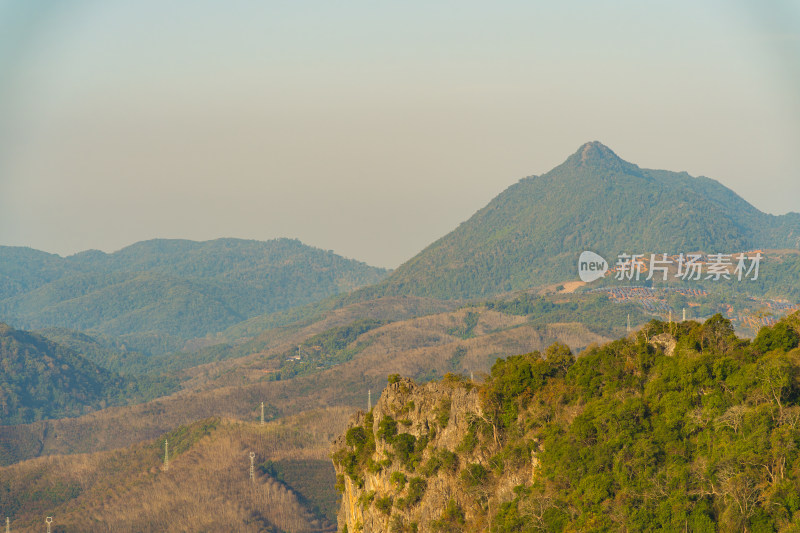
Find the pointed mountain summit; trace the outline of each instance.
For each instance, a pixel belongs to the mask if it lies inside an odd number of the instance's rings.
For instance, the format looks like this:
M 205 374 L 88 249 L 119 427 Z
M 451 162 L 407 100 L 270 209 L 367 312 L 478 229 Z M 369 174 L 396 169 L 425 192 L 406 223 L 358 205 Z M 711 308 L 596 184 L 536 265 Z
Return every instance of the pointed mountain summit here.
M 715 180 L 662 170 L 643 169 L 618 157 L 609 147 L 595 141 L 583 145 L 563 163 L 544 175 L 524 178 L 504 191 L 452 232 L 438 240 L 396 270 L 379 285 L 365 290 L 375 294 L 408 294 L 446 298 L 466 298 L 487 296 L 501 292 L 575 279 L 577 259 L 581 251 L 588 250 L 613 258 L 619 253 L 675 253 L 702 250 L 712 253 L 727 253 L 757 248 L 800 248 L 800 215 L 793 213 L 779 217 L 763 213 Z
M 598 141 L 593 141 L 586 143 L 579 148 L 577 152 L 570 157 L 571 161 L 573 159 L 583 165 L 589 166 L 606 163 L 615 163 L 613 164 L 626 163 L 620 158 L 609 148 Z
M 612 172 L 612 174 L 631 174 L 638 175 L 640 171 L 639 167 L 622 159 L 612 150 L 598 141 L 593 141 L 584 144 L 561 165 L 571 168 L 578 172 L 593 170 L 605 169 Z

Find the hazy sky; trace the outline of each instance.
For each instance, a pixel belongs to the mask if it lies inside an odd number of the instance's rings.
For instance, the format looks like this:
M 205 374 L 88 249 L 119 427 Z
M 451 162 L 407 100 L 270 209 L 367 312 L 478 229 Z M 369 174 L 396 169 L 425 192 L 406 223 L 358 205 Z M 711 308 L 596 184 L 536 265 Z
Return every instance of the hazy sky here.
M 480 1 L 201 1 L 74 1 L 0 0 L 0 244 L 29 246 L 64 255 L 91 248 L 113 251 L 139 240 L 159 237 L 203 240 L 226 236 L 266 240 L 284 235 L 380 266 L 394 267 L 452 229 L 517 179 L 552 169 L 585 142 L 599 139 L 631 163 L 716 178 L 762 210 L 777 214 L 800 210 L 800 8 L 797 1 Z

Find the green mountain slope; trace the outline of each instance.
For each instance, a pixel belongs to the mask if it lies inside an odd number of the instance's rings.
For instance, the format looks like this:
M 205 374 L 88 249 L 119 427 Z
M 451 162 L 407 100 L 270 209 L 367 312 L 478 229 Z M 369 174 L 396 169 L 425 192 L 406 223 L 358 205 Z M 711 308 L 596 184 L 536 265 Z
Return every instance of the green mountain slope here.
M 165 394 L 177 386 L 172 380 L 155 378 L 127 379 L 96 365 L 73 351 L 36 334 L 16 330 L 0 322 L 0 425 L 26 423 L 41 419 L 80 415 L 87 411 L 133 400 L 145 400 Z
M 800 214 L 774 216 L 761 212 L 718 182 L 705 177 L 695 178 L 683 173 L 644 169 L 624 161 L 602 144 L 593 141 L 583 146 L 561 165 L 544 175 L 525 178 L 503 192 L 456 229 L 432 244 L 395 271 L 381 284 L 363 291 L 365 296 L 392 294 L 408 294 L 446 298 L 478 297 L 547 283 L 575 279 L 577 257 L 583 250 L 592 250 L 610 258 L 623 251 L 630 253 L 674 253 L 704 250 L 710 253 L 742 251 L 755 248 L 800 248 Z
M 222 239 L 213 241 L 157 240 L 141 242 L 111 254 L 96 251 L 87 251 L 65 258 L 25 248 L 0 247 L 0 317 L 16 326 L 31 329 L 58 327 L 118 336 L 129 348 L 154 354 L 180 349 L 186 340 L 215 333 L 249 318 L 314 302 L 335 294 L 379 281 L 387 274 L 384 270 L 288 239 L 280 239 L 266 242 Z
M 128 350 L 118 338 L 98 334 L 91 336 L 82 332 L 60 328 L 48 328 L 40 331 L 33 332 L 82 356 L 101 367 L 124 376 L 148 374 L 152 372 L 165 373 L 169 371 L 159 365 L 158 356 L 147 356 L 139 352 Z
M 57 255 L 22 247 L 0 247 L 0 301 L 28 291 L 58 279 L 68 274 L 77 272 L 76 268 Z

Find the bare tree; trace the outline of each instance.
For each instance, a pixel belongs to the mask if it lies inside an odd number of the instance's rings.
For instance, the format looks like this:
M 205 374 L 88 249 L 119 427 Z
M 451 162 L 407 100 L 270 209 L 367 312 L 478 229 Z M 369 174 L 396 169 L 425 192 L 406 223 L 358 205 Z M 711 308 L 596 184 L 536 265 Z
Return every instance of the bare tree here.
M 749 520 L 756 510 L 761 496 L 761 490 L 754 472 L 745 473 L 727 464 L 719 470 L 716 475 L 717 484 L 710 482 L 711 491 L 706 494 L 722 497 L 725 502 L 734 504 L 743 522 Z
M 737 434 L 741 428 L 747 408 L 744 405 L 738 404 L 731 407 L 722 415 L 716 419 L 715 423 L 718 428 L 723 427 L 727 427 L 731 429 Z
M 520 503 L 519 507 L 521 512 L 532 518 L 534 523 L 533 526 L 539 530 L 547 530 L 547 525 L 544 519 L 545 513 L 556 506 L 555 498 L 551 495 L 543 494 L 545 495 L 534 495 L 524 499 Z

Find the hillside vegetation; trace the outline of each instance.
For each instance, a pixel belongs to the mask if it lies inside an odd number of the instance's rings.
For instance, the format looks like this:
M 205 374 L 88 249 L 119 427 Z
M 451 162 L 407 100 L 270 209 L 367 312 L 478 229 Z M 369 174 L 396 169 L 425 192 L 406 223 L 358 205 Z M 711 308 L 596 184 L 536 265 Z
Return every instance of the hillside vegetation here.
M 730 323 L 718 314 L 705 322 L 668 323 L 653 321 L 631 337 L 589 349 L 576 360 L 566 346 L 556 344 L 544 351 L 498 359 L 485 382 L 479 384 L 453 375 L 423 387 L 395 376 L 372 412 L 356 416 L 347 432 L 337 440 L 333 456 L 343 497 L 339 517 L 341 531 L 539 531 L 562 532 L 597 531 L 791 532 L 800 530 L 800 314 L 796 313 L 771 328 L 764 328 L 752 342 L 736 338 Z
M 261 401 L 265 402 L 267 419 L 287 416 L 323 406 L 364 407 L 369 389 L 377 399 L 388 373 L 401 372 L 423 381 L 438 378 L 449 372 L 486 373 L 494 360 L 507 354 L 542 349 L 556 341 L 567 343 L 577 351 L 609 339 L 577 323 L 532 324 L 526 316 L 501 313 L 482 306 L 387 323 L 360 333 L 357 316 L 367 313 L 362 303 L 333 312 L 325 319 L 302 328 L 281 332 L 232 348 L 239 350 L 234 357 L 183 370 L 181 393 L 135 405 L 112 407 L 75 418 L 50 420 L 4 428 L 0 435 L 0 465 L 39 456 L 113 449 L 156 437 L 173 427 L 212 416 L 256 421 Z M 371 315 L 375 320 L 392 315 L 374 302 Z M 312 358 L 286 361 L 288 354 L 295 354 L 299 345 Z M 401 301 L 389 300 L 390 309 L 409 312 Z M 624 331 L 624 323 L 620 323 L 617 331 Z
M 152 354 L 180 350 L 187 340 L 214 334 L 248 318 L 305 304 L 379 281 L 387 272 L 286 238 L 265 242 L 221 239 L 214 241 L 156 240 L 141 242 L 110 254 L 97 251 L 87 251 L 65 258 L 24 248 L 0 247 L 0 317 L 17 327 L 32 329 L 57 327 L 115 336 L 129 349 Z
M 0 509 L 11 518 L 11 531 L 34 531 L 41 527 L 45 516 L 53 516 L 53 532 L 155 532 L 172 531 L 333 532 L 335 511 L 334 473 L 327 456 L 329 439 L 344 427 L 348 410 L 326 409 L 262 425 L 212 417 L 173 429 L 155 439 L 121 449 L 77 455 L 40 458 L 0 468 Z M 169 442 L 170 455 L 168 469 L 164 467 L 164 440 Z M 250 452 L 255 454 L 254 481 L 249 478 Z
M 0 425 L 21 424 L 43 419 L 79 415 L 89 411 L 133 401 L 145 401 L 168 393 L 177 389 L 177 380 L 165 377 L 126 378 L 100 367 L 69 349 L 48 340 L 38 335 L 14 329 L 0 322 Z
M 465 304 L 454 301 L 441 301 L 409 297 L 387 297 L 365 302 L 353 303 L 315 314 L 313 318 L 303 319 L 262 331 L 249 340 L 241 339 L 237 342 L 225 342 L 195 351 L 138 359 L 114 355 L 114 362 L 125 361 L 123 368 L 138 372 L 148 372 L 156 369 L 177 371 L 199 365 L 237 359 L 256 353 L 263 354 L 290 338 L 297 340 L 295 346 L 279 354 L 282 358 L 280 369 L 271 379 L 286 379 L 295 375 L 312 373 L 348 361 L 368 346 L 360 336 L 378 325 L 396 322 L 413 323 L 413 318 L 423 318 L 437 315 L 446 316 L 448 311 L 461 308 L 495 310 L 503 314 L 526 317 L 525 322 L 546 328 L 548 324 L 582 324 L 591 332 L 608 337 L 623 333 L 628 314 L 634 327 L 648 320 L 639 306 L 614 304 L 602 295 L 571 294 L 542 296 L 520 293 L 488 301 Z M 472 312 L 465 324 L 446 328 L 448 334 L 463 339 L 475 337 L 470 322 L 480 314 Z M 411 346 L 409 341 L 397 348 L 402 350 Z M 237 335 L 244 333 L 236 326 Z M 581 347 L 580 340 L 574 346 Z

